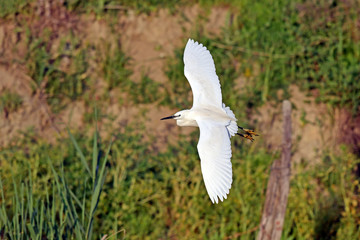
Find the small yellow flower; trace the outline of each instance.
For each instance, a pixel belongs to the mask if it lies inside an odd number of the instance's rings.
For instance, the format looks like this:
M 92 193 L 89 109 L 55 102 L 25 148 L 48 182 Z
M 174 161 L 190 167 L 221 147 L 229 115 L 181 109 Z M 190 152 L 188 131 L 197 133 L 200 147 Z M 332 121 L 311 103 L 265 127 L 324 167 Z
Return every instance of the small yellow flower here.
M 251 75 L 251 70 L 248 68 L 246 68 L 245 71 L 245 77 L 250 77 Z

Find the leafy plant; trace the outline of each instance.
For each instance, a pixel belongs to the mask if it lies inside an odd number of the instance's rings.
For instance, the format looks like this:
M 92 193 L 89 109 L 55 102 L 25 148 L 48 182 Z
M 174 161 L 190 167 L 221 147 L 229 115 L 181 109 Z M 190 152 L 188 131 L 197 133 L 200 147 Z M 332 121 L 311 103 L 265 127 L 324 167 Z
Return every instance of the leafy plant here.
M 106 80 L 108 91 L 116 87 L 119 87 L 127 90 L 130 89 L 131 81 L 129 77 L 132 73 L 127 67 L 129 59 L 117 46 L 112 49 L 110 44 L 106 44 L 104 48 L 104 52 L 102 53 L 103 57 L 102 70 L 104 76 L 105 82 Z
M 8 90 L 6 90 L 1 94 L 0 99 L 0 112 L 4 111 L 9 112 L 14 112 L 22 105 L 23 101 L 20 95 L 16 93 L 12 92 Z
M 2 18 L 20 11 L 29 1 L 23 0 L 13 0 L 9 1 L 1 1 L 0 4 L 0 17 Z
M 128 92 L 131 96 L 134 103 L 151 103 L 156 101 L 160 99 L 161 95 L 161 85 L 158 83 L 154 81 L 149 77 L 146 75 L 142 75 L 140 83 L 136 83 L 132 82 L 131 86 L 132 87 L 128 89 Z
M 46 195 L 45 199 L 40 196 L 35 195 L 31 170 L 29 167 L 28 181 L 21 182 L 19 189 L 17 183 L 13 177 L 13 194 L 11 208 L 8 208 L 9 201 L 6 190 L 9 186 L 3 184 L 0 177 L 1 204 L 0 215 L 0 237 L 10 239 L 38 239 L 42 238 L 53 239 L 67 239 L 71 238 L 82 239 L 92 239 L 95 215 L 101 195 L 106 174 L 106 164 L 108 160 L 111 144 L 109 146 L 104 157 L 99 150 L 98 134 L 95 130 L 93 141 L 92 164 L 90 168 L 84 155 L 73 135 L 69 131 L 69 135 L 72 142 L 87 174 L 82 176 L 85 178 L 83 194 L 79 196 L 73 191 L 69 185 L 69 181 L 65 176 L 64 164 L 61 168 L 60 173 L 56 171 L 51 159 L 48 156 L 48 166 L 51 170 L 53 175 L 43 190 Z M 86 180 L 90 178 L 90 183 Z
M 153 0 L 145 1 L 137 0 L 133 1 L 129 0 L 117 0 L 103 1 L 105 0 L 98 1 L 92 0 L 88 1 L 82 0 L 68 0 L 64 2 L 70 9 L 78 11 L 87 12 L 91 11 L 101 15 L 112 10 L 132 9 L 139 13 L 144 13 L 148 14 L 161 8 L 167 8 L 174 11 L 176 6 L 180 4 L 185 4 L 193 2 L 189 0 L 184 1 L 168 0 L 170 1 L 162 0 Z
M 54 112 L 57 112 L 64 107 L 66 100 L 75 100 L 85 92 L 89 79 L 86 73 L 88 68 L 87 55 L 87 49 L 82 47 L 78 40 L 70 33 L 70 37 L 64 38 L 60 45 L 59 52 L 62 54 L 56 54 L 52 53 L 47 45 L 47 40 L 41 38 L 30 40 L 29 45 L 29 50 L 26 57 L 26 61 L 29 74 L 33 80 L 32 91 L 43 91 L 47 100 Z M 65 70 L 60 67 L 61 63 L 64 59 L 70 62 L 69 68 Z

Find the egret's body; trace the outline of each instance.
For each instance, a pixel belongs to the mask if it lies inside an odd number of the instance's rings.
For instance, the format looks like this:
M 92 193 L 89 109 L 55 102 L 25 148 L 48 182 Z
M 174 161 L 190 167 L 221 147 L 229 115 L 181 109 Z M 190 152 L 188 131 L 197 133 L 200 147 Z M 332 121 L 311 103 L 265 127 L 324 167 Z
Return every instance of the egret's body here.
M 218 203 L 218 198 L 222 201 L 227 198 L 232 182 L 231 147 L 230 137 L 236 134 L 252 140 L 253 131 L 241 128 L 245 131 L 245 135 L 237 133 L 238 131 L 237 119 L 232 111 L 222 103 L 222 97 L 219 79 L 216 73 L 214 62 L 210 53 L 203 45 L 189 39 L 184 51 L 185 75 L 189 82 L 193 92 L 193 105 L 191 109 L 180 111 L 169 117 L 161 119 L 175 119 L 178 126 L 192 126 L 200 128 L 200 138 L 197 146 L 199 155 L 201 160 L 201 168 L 206 188 L 212 202 Z

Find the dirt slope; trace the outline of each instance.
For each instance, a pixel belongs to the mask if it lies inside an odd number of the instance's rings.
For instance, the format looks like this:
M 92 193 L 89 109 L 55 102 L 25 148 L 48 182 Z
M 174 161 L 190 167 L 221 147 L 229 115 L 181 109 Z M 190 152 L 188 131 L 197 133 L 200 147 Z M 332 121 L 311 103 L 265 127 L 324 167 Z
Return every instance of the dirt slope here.
M 168 10 L 162 9 L 149 15 L 143 14 L 137 15 L 133 12 L 121 13 L 115 28 L 111 30 L 104 19 L 99 19 L 92 15 L 76 16 L 60 6 L 37 6 L 36 15 L 26 16 L 26 21 L 30 21 L 31 30 L 36 34 L 47 26 L 53 30 L 52 42 L 48 42 L 51 49 L 59 45 L 58 35 L 65 35 L 67 30 L 72 29 L 80 39 L 95 45 L 101 44 L 105 41 L 116 44 L 116 35 L 120 35 L 122 49 L 131 59 L 132 76 L 133 81 L 138 81 L 142 73 L 146 73 L 150 77 L 156 81 L 164 83 L 167 79 L 164 73 L 164 68 L 167 58 L 173 55 L 174 49 L 183 45 L 194 30 L 196 24 L 204 24 L 207 34 L 218 34 L 223 25 L 228 9 L 220 8 L 215 8 L 207 14 L 197 6 L 185 8 L 172 15 Z M 21 19 L 11 19 L 13 20 L 0 22 L 0 94 L 8 90 L 19 94 L 23 100 L 22 106 L 15 112 L 8 114 L 2 111 L 0 119 L 0 146 L 6 146 L 23 133 L 31 129 L 38 136 L 53 142 L 59 137 L 65 134 L 64 129 L 66 125 L 76 128 L 81 128 L 84 114 L 87 110 L 84 103 L 80 101 L 72 102 L 65 110 L 57 114 L 52 113 L 45 100 L 46 96 L 40 90 L 34 94 L 31 88 L 32 80 L 27 73 L 27 69 L 18 61 L 13 61 L 23 59 L 27 51 L 23 36 L 15 31 Z M 161 148 L 168 139 L 166 135 L 177 135 L 179 131 L 188 132 L 192 129 L 180 129 L 169 123 L 159 124 L 159 120 L 162 116 L 171 114 L 178 109 L 159 108 L 152 105 L 121 105 L 115 101 L 111 100 L 104 113 L 114 115 L 113 128 L 122 126 L 132 119 L 151 109 L 151 113 L 142 117 L 147 118 L 145 129 L 153 135 L 158 135 L 154 147 Z M 100 79 L 95 83 L 100 92 L 104 90 L 104 82 Z M 111 95 L 118 94 L 115 90 Z M 93 79 L 99 77 L 92 75 Z M 91 68 L 100 67 L 95 65 Z
M 209 12 L 205 12 L 197 6 L 187 7 L 173 14 L 164 9 L 154 12 L 149 15 L 142 14 L 138 15 L 131 11 L 120 14 L 113 29 L 103 20 L 91 15 L 77 16 L 61 7 L 50 8 L 43 6 L 38 6 L 37 15 L 28 17 L 32 29 L 35 33 L 46 26 L 54 30 L 53 42 L 48 43 L 53 47 L 59 44 L 58 36 L 71 29 L 84 41 L 97 45 L 102 44 L 105 40 L 116 46 L 116 37 L 120 34 L 120 45 L 127 56 L 131 57 L 131 68 L 134 73 L 131 77 L 133 81 L 138 82 L 143 72 L 159 83 L 166 83 L 167 79 L 164 69 L 168 58 L 172 56 L 175 49 L 182 46 L 195 30 L 196 25 L 201 25 L 206 34 L 220 34 L 229 10 L 225 8 L 214 8 Z M 33 92 L 31 88 L 32 80 L 28 75 L 27 70 L 20 61 L 26 54 L 25 42 L 23 35 L 19 34 L 16 29 L 21 21 L 21 16 L 14 19 L 0 22 L 0 95 L 8 89 L 17 93 L 23 98 L 23 104 L 16 112 L 8 113 L 3 111 L 0 115 L 0 147 L 6 146 L 31 128 L 37 137 L 44 138 L 51 142 L 62 136 L 66 136 L 65 125 L 75 129 L 83 128 L 84 115 L 90 108 L 82 101 L 71 102 L 66 109 L 56 114 L 52 112 L 46 101 L 46 96 L 40 91 Z M 305 159 L 316 162 L 320 159 L 321 154 L 324 149 L 336 147 L 341 142 L 352 144 L 356 147 L 359 142 L 360 128 L 347 112 L 342 110 L 332 110 L 323 104 L 316 104 L 313 97 L 308 97 L 295 86 L 291 86 L 291 100 L 294 106 L 293 117 L 294 160 L 299 161 Z M 176 142 L 176 136 L 180 133 L 189 134 L 194 128 L 179 128 L 172 122 L 158 122 L 161 117 L 170 115 L 179 110 L 148 104 L 135 105 L 131 104 L 120 104 L 114 100 L 118 91 L 111 91 L 110 100 L 104 110 L 105 114 L 115 116 L 109 123 L 111 128 L 119 130 L 129 122 L 139 118 L 143 119 L 145 123 L 145 131 L 155 136 L 153 147 L 157 150 L 165 149 L 168 143 Z M 281 104 L 268 103 L 258 109 L 252 119 L 259 128 L 262 138 L 270 149 L 275 151 L 280 149 L 282 125 L 281 116 Z M 94 88 L 105 91 L 104 82 L 99 76 L 94 75 L 95 70 L 86 73 L 96 80 Z M 95 69 L 99 67 L 94 62 L 90 69 Z M 105 127 L 106 123 L 100 123 L 100 128 Z M 244 84 L 239 77 L 238 85 Z

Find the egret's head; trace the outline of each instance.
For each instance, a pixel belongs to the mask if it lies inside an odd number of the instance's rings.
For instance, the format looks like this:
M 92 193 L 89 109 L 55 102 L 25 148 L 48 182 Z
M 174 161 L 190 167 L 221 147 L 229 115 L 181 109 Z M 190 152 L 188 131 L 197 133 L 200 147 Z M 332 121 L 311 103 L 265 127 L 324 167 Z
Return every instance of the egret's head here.
M 162 120 L 173 119 L 177 120 L 183 118 L 185 113 L 183 112 L 186 110 L 181 110 L 183 111 L 180 111 L 176 113 L 173 115 L 159 119 Z
M 182 126 L 183 126 L 189 121 L 186 119 L 187 113 L 188 115 L 189 110 L 184 110 L 180 111 L 171 116 L 165 117 L 159 120 L 173 119 L 177 121 L 177 125 Z

